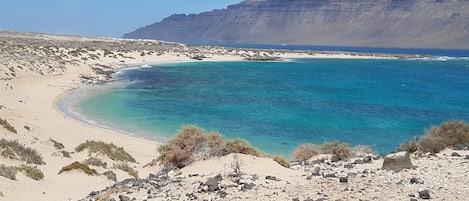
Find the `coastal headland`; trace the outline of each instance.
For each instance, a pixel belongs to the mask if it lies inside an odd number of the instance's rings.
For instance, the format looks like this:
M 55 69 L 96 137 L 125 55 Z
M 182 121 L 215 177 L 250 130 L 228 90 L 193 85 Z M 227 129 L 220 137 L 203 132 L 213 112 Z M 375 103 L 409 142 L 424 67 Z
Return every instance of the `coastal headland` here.
M 131 40 L 54 35 L 0 31 L 0 118 L 1 122 L 0 133 L 2 140 L 0 144 L 0 200 L 113 200 L 224 200 L 418 200 L 426 197 L 425 190 L 435 200 L 462 200 L 469 196 L 468 172 L 469 162 L 468 158 L 469 152 L 464 150 L 446 150 L 437 154 L 410 155 L 414 167 L 396 172 L 382 169 L 383 157 L 370 153 L 357 153 L 347 160 L 335 161 L 331 155 L 321 155 L 303 162 L 293 162 L 290 168 L 282 167 L 272 159 L 240 154 L 233 154 L 196 162 L 182 169 L 165 172 L 162 167 L 153 162 L 158 156 L 157 149 L 159 142 L 145 140 L 77 121 L 65 115 L 58 109 L 57 101 L 71 90 L 85 85 L 100 84 L 110 80 L 115 72 L 122 69 L 150 64 L 201 61 L 280 60 L 290 58 L 389 58 L 394 59 L 424 57 L 417 55 L 400 55 L 336 52 L 270 50 L 196 46 L 150 40 Z M 114 158 L 104 153 L 91 151 L 94 145 L 118 152 L 124 149 L 131 159 Z M 64 167 L 80 166 L 86 160 L 94 171 L 85 168 L 81 171 Z M 42 177 L 31 176 L 32 169 L 42 171 Z M 24 158 L 22 154 L 37 156 L 38 162 Z M 233 170 L 239 170 L 238 180 L 233 181 Z M 81 146 L 89 146 L 84 152 Z M 91 162 L 90 158 L 98 162 Z

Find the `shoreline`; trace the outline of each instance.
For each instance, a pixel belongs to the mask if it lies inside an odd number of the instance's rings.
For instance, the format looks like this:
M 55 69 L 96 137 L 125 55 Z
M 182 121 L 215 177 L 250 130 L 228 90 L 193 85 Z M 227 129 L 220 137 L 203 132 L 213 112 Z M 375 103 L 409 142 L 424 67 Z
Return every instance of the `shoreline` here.
M 42 181 L 35 181 L 19 173 L 15 182 L 0 176 L 0 200 L 76 200 L 84 197 L 91 191 L 104 188 L 115 183 L 102 176 L 88 176 L 77 171 L 61 174 L 57 174 L 61 168 L 75 161 L 82 161 L 90 157 L 86 152 L 76 152 L 74 147 L 89 140 L 101 141 L 123 147 L 130 154 L 136 158 L 137 162 L 132 164 L 142 177 L 158 171 L 162 167 L 144 166 L 158 157 L 156 150 L 159 143 L 155 141 L 144 139 L 97 127 L 66 116 L 59 108 L 58 101 L 73 90 L 87 85 L 107 82 L 112 72 L 147 64 L 193 62 L 196 55 L 208 56 L 202 61 L 241 61 L 248 57 L 266 54 L 270 57 L 297 58 L 319 58 L 318 54 L 310 51 L 301 52 L 239 49 L 216 47 L 193 47 L 177 44 L 171 44 L 158 41 L 133 41 L 89 38 L 68 36 L 55 36 L 0 32 L 0 42 L 0 54 L 3 58 L 0 68 L 0 118 L 5 119 L 19 131 L 16 135 L 0 127 L 0 134 L 4 139 L 17 141 L 38 151 L 46 163 L 37 167 L 46 175 Z M 70 152 L 71 158 L 57 155 L 61 151 L 53 147 L 50 138 L 64 145 L 63 151 Z M 22 161 L 2 158 L 1 163 L 10 166 L 22 165 Z M 125 171 L 113 169 L 119 181 L 130 177 Z M 341 52 L 336 58 L 364 58 L 359 56 L 347 55 Z M 334 54 L 322 53 L 327 58 L 333 58 Z M 96 167 L 101 174 L 108 169 Z M 116 162 L 108 159 L 103 159 L 111 165 Z M 21 51 L 11 53 L 16 48 Z M 28 189 L 28 193 L 24 193 L 24 189 Z

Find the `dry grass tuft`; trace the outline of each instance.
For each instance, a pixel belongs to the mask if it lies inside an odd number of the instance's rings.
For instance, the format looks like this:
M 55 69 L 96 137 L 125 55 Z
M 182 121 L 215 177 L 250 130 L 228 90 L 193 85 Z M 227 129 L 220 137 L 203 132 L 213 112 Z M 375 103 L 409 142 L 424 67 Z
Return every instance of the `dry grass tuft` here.
M 89 155 L 94 154 L 100 154 L 106 156 L 115 161 L 132 162 L 136 162 L 135 158 L 134 158 L 123 149 L 123 147 L 118 147 L 112 143 L 110 144 L 98 141 L 86 141 L 86 142 L 79 145 L 75 148 L 75 151 L 80 152 L 86 150 L 84 149 L 88 149 Z
M 323 153 L 336 155 L 337 156 L 342 160 L 349 158 L 351 155 L 351 150 L 349 145 L 345 143 L 341 143 L 334 141 L 336 142 L 326 142 L 322 147 Z
M 184 167 L 192 163 L 193 161 L 205 159 L 217 156 L 223 156 L 232 153 L 239 153 L 260 156 L 260 152 L 246 141 L 242 139 L 237 139 L 224 141 L 222 135 L 218 133 L 211 133 L 207 134 L 203 129 L 195 125 L 188 125 L 182 127 L 174 139 L 165 144 L 158 147 L 159 156 L 157 159 L 160 164 L 167 168 L 171 168 L 175 167 L 180 168 Z
M 99 159 L 94 157 L 91 157 L 83 161 L 84 164 L 96 166 L 105 168 L 106 170 L 107 166 L 107 163 L 102 161 L 102 160 Z
M 55 148 L 61 150 L 59 149 L 64 149 L 64 145 L 63 144 L 58 142 L 55 140 L 51 138 L 49 138 L 49 141 L 52 142 Z
M 311 158 L 316 155 L 320 154 L 321 153 L 321 149 L 320 146 L 312 144 L 302 144 L 296 149 L 293 155 L 293 159 L 297 161 L 305 161 Z
M 60 174 L 67 171 L 76 170 L 80 170 L 89 175 L 97 175 L 97 171 L 94 169 L 89 168 L 89 166 L 85 164 L 83 164 L 77 161 L 75 161 L 69 165 L 65 166 L 60 170 L 58 174 Z
M 275 161 L 282 166 L 287 168 L 291 168 L 289 167 L 291 166 L 289 161 L 282 157 L 278 156 L 273 156 L 274 161 Z
M 44 178 L 44 175 L 42 171 L 36 167 L 25 165 L 21 165 L 18 167 L 16 167 L 17 170 L 22 172 L 27 176 L 35 180 L 40 180 Z
M 448 121 L 443 123 L 439 126 L 433 126 L 430 130 L 426 131 L 425 135 L 421 138 L 417 137 L 403 143 L 398 149 L 398 151 L 403 151 L 414 152 L 420 150 L 423 152 L 437 153 L 447 148 L 453 147 L 458 144 L 469 144 L 469 125 L 459 120 L 452 121 Z
M 11 159 L 24 161 L 28 164 L 35 164 L 40 165 L 45 164 L 41 155 L 34 149 L 27 147 L 24 146 L 20 144 L 16 140 L 10 141 L 7 140 L 2 138 L 0 141 L 0 153 L 3 157 Z
M 17 134 L 17 130 L 6 120 L 0 118 L 0 125 L 4 127 L 7 130 L 13 133 Z
M 138 171 L 136 170 L 126 163 L 120 163 L 118 164 L 114 164 L 113 168 L 116 168 L 126 172 L 131 176 L 135 178 L 136 178 L 140 177 L 138 175 Z
M 11 180 L 16 180 L 16 174 L 17 172 L 15 168 L 13 167 L 9 167 L 3 164 L 0 164 L 0 176 L 2 176 Z

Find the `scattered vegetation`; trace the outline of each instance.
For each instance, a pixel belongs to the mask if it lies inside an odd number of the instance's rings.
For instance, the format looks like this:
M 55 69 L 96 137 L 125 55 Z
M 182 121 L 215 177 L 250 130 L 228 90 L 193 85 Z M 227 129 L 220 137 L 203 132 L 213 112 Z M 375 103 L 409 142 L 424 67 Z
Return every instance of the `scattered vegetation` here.
M 112 143 L 110 144 L 98 141 L 86 141 L 86 142 L 79 145 L 75 148 L 75 151 L 80 152 L 85 151 L 83 150 L 88 149 L 88 151 L 89 155 L 94 154 L 100 154 L 106 156 L 115 161 L 132 162 L 136 162 L 135 158 L 134 158 L 129 154 L 125 151 L 123 147 L 118 147 Z
M 303 161 L 307 160 L 316 155 L 321 154 L 332 154 L 338 157 L 342 160 L 346 159 L 350 157 L 352 153 L 351 149 L 349 145 L 345 143 L 340 143 L 335 141 L 333 142 L 326 142 L 322 145 L 308 144 L 303 144 L 298 147 L 295 151 L 293 155 L 293 159 L 299 161 Z
M 2 138 L 0 141 L 0 155 L 6 158 L 17 160 L 25 161 L 28 164 L 35 164 L 40 165 L 45 164 L 41 155 L 34 149 L 27 147 L 24 146 L 20 144 L 16 140 L 10 141 L 7 140 Z
M 401 144 L 397 151 L 403 151 L 414 152 L 420 150 L 423 152 L 437 153 L 443 150 L 443 149 L 452 147 L 459 144 L 469 144 L 469 125 L 462 121 L 458 120 L 448 121 L 443 123 L 439 126 L 434 126 L 426 132 L 424 136 L 420 138 L 419 137 L 415 137 L 412 139 Z
M 79 162 L 77 160 L 69 165 L 65 166 L 60 170 L 58 174 L 62 174 L 61 173 L 73 170 L 80 170 L 89 175 L 97 175 L 97 171 L 96 170 L 91 168 L 87 165 Z
M 17 130 L 6 120 L 0 118 L 0 125 L 4 127 L 7 130 L 13 133 L 17 134 Z
M 63 144 L 58 142 L 55 140 L 51 138 L 49 138 L 49 141 L 52 142 L 55 148 L 61 150 L 59 149 L 64 149 L 64 145 Z
M 140 177 L 138 175 L 138 171 L 133 168 L 126 163 L 120 163 L 118 164 L 114 164 L 114 168 L 116 168 L 126 172 L 131 176 L 135 178 L 136 178 Z
M 301 144 L 295 151 L 293 155 L 293 159 L 297 161 L 305 161 L 313 157 L 313 156 L 317 155 L 321 153 L 321 149 L 320 146 L 312 144 Z
M 91 157 L 83 161 L 84 164 L 96 166 L 100 167 L 107 168 L 107 163 L 102 161 L 102 160 L 99 159 L 94 157 Z
M 253 147 L 246 141 L 242 139 L 237 139 L 224 141 L 222 135 L 218 133 L 211 133 L 207 134 L 203 129 L 195 125 L 188 125 L 182 127 L 175 138 L 164 145 L 162 145 L 157 149 L 160 154 L 158 158 L 157 157 L 158 162 L 167 168 L 171 168 L 176 167 L 181 168 L 188 165 L 194 161 L 206 159 L 211 157 L 222 156 L 232 153 L 237 153 L 248 154 L 256 156 L 260 156 L 261 155 L 260 151 Z
M 18 167 L 16 167 L 16 170 L 23 172 L 25 175 L 35 180 L 40 180 L 44 178 L 44 175 L 42 171 L 36 167 L 31 166 L 27 165 L 21 165 Z
M 242 173 L 241 169 L 244 165 L 244 162 L 237 156 L 239 155 L 234 155 L 233 157 L 233 161 L 231 162 L 230 167 L 231 167 L 233 171 L 233 175 L 237 184 L 240 184 L 241 177 L 243 173 Z
M 284 158 L 279 156 L 273 156 L 273 160 L 275 161 L 282 166 L 288 168 L 290 168 L 290 162 Z
M 17 172 L 15 168 L 13 167 L 9 167 L 3 164 L 0 164 L 0 176 L 2 176 L 11 180 L 16 180 L 16 174 Z

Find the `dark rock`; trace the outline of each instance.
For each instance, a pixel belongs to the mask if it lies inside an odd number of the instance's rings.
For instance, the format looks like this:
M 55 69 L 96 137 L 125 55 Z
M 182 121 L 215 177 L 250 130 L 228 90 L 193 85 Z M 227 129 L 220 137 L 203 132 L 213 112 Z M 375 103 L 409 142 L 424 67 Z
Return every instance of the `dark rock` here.
M 320 176 L 320 168 L 319 167 L 315 167 L 315 168 L 312 173 L 311 175 L 314 176 Z
M 186 193 L 186 197 L 187 196 L 189 200 L 196 200 L 199 198 L 193 193 Z
M 419 193 L 419 197 L 422 199 L 430 199 L 430 195 L 428 191 L 429 190 L 424 189 L 426 190 L 420 190 Z
M 206 182 L 205 181 L 205 185 L 208 187 L 208 191 L 215 191 L 219 189 L 219 181 L 220 181 L 218 177 L 212 177 L 208 178 Z
M 339 180 L 340 183 L 347 183 L 348 182 L 348 178 L 346 177 L 340 177 Z
M 122 201 L 131 201 L 131 199 L 127 196 L 123 195 L 119 195 L 119 200 Z
M 269 180 L 278 181 L 279 179 L 274 176 L 266 176 L 265 179 Z
M 454 152 L 450 155 L 455 157 L 459 157 L 462 155 L 458 154 L 460 153 Z
M 244 185 L 243 183 L 242 190 L 250 190 L 256 186 L 254 183 L 245 183 Z
M 417 178 L 414 177 L 410 179 L 410 183 L 413 184 L 423 184 L 425 183 L 421 180 Z
M 222 181 L 223 179 L 222 175 L 220 174 L 219 174 L 214 177 L 217 181 Z
M 306 177 L 307 180 L 311 180 L 312 179 L 312 175 L 310 175 Z
M 344 164 L 344 168 L 350 169 L 354 167 L 354 165 L 350 163 L 346 163 L 348 164 Z
M 336 178 L 337 176 L 335 174 L 331 173 L 332 174 L 328 174 L 324 175 L 324 178 Z
M 389 170 L 400 171 L 404 169 L 409 169 L 413 168 L 413 164 L 411 162 L 410 157 L 408 152 L 398 152 L 396 153 L 387 155 L 385 158 L 383 162 L 382 169 L 385 170 Z
M 293 198 L 292 201 L 299 201 L 299 198 Z
M 308 198 L 303 201 L 315 201 L 313 199 L 309 198 Z
M 325 198 L 320 198 L 315 201 L 327 201 L 327 199 Z
M 335 155 L 334 154 L 331 158 L 331 162 L 335 162 L 333 163 L 340 161 L 341 159 L 339 156 Z
M 411 198 L 410 201 L 419 201 L 417 199 L 413 198 Z
M 468 150 L 469 148 L 469 144 L 457 144 L 453 146 L 452 149 L 455 150 Z
M 93 197 L 99 195 L 100 192 L 98 191 L 93 191 L 89 193 L 87 197 Z
M 218 191 L 217 194 L 220 198 L 225 198 L 227 195 L 228 194 L 224 191 Z
M 112 198 L 108 201 L 117 201 L 113 198 Z
M 363 158 L 363 161 L 366 163 L 371 163 L 372 161 L 372 157 L 371 156 L 367 156 Z
M 364 164 L 365 163 L 362 159 L 358 159 L 354 161 L 353 164 Z

